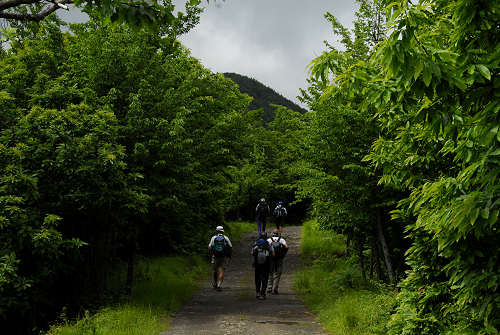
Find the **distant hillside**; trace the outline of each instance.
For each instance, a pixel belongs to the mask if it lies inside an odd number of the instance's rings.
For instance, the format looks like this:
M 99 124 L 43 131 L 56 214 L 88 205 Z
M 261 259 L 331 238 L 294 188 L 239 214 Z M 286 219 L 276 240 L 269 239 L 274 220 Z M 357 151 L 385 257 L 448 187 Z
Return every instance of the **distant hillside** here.
M 253 109 L 264 108 L 264 114 L 263 118 L 266 123 L 274 119 L 274 108 L 270 107 L 270 104 L 275 104 L 285 106 L 289 109 L 303 113 L 307 112 L 305 109 L 299 106 L 258 81 L 252 78 L 242 75 L 234 73 L 224 73 L 225 77 L 230 79 L 236 83 L 239 87 L 241 92 L 253 97 L 254 99 L 248 108 Z

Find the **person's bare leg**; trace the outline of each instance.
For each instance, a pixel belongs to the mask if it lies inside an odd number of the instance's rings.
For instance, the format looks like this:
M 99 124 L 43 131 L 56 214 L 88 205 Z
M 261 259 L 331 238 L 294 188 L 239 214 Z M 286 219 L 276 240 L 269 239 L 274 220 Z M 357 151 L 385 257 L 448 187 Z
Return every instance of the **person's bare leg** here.
M 224 270 L 220 270 L 219 273 L 218 281 L 217 286 L 220 290 L 224 277 Z

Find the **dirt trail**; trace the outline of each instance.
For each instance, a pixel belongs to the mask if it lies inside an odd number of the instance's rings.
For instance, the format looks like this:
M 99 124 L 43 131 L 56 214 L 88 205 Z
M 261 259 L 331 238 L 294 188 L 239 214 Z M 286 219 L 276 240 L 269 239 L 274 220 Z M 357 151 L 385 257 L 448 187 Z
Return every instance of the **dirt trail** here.
M 304 334 L 312 335 L 325 334 L 315 320 L 313 315 L 308 312 L 302 302 L 296 295 L 292 289 L 293 273 L 299 266 L 300 227 L 286 227 L 283 235 L 290 247 L 289 252 L 284 261 L 284 271 L 281 278 L 279 295 L 267 295 L 267 300 L 257 300 L 255 296 L 254 273 L 251 265 L 250 248 L 256 232 L 246 235 L 243 240 L 234 246 L 234 254 L 231 262 L 226 268 L 223 290 L 219 292 L 213 290 L 209 281 L 204 282 L 201 288 L 189 302 L 171 320 L 171 325 L 168 331 L 163 332 L 159 335 L 183 335 L 204 334 L 208 335 L 251 334 L 277 334 L 281 335 Z

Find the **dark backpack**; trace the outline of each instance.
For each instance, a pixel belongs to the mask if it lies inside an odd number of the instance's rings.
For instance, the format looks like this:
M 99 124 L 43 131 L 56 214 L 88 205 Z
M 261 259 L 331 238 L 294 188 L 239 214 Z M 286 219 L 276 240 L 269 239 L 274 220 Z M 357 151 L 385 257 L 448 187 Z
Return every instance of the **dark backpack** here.
M 260 202 L 259 203 L 257 206 L 257 214 L 260 215 L 267 215 L 268 213 L 268 207 L 266 203 Z
M 280 242 L 281 238 L 278 238 L 277 242 L 274 238 L 271 238 L 271 246 L 273 247 L 275 255 L 274 257 L 277 258 L 283 258 L 285 255 L 286 249 L 285 251 L 285 246 L 281 243 Z
M 261 265 L 266 264 L 267 261 L 270 254 L 268 249 L 267 242 L 263 239 L 259 239 L 256 244 L 254 251 L 255 263 Z
M 214 244 L 213 248 L 213 252 L 215 256 L 219 257 L 224 256 L 226 256 L 227 250 L 227 246 L 228 246 L 225 238 L 224 235 L 217 235 L 214 240 L 213 244 Z

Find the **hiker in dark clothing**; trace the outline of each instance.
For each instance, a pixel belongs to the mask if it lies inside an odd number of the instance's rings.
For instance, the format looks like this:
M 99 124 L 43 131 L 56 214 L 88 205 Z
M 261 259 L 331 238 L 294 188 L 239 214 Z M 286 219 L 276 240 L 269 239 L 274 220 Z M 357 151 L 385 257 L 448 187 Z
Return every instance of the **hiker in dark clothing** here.
M 232 249 L 232 244 L 229 238 L 224 235 L 224 230 L 222 226 L 216 226 L 216 234 L 211 239 L 208 246 L 209 253 L 211 257 L 211 261 L 213 265 L 213 288 L 217 290 L 217 291 L 221 291 L 221 287 L 224 277 L 224 268 L 226 261 L 226 259 L 231 257 Z
M 270 264 L 270 257 L 274 255 L 274 252 L 271 246 L 267 241 L 267 235 L 265 232 L 261 232 L 256 242 L 254 242 L 251 253 L 254 259 L 253 265 L 255 269 L 255 275 L 256 297 L 258 299 L 266 299 L 266 289 L 268 281 L 269 276 Z
M 267 218 L 270 214 L 270 208 L 268 204 L 266 202 L 264 198 L 261 198 L 259 202 L 256 207 L 256 216 L 258 227 L 258 234 L 260 235 L 261 232 L 265 232 L 266 228 L 266 224 Z
M 276 223 L 276 228 L 279 230 L 280 234 L 283 232 L 283 227 L 285 219 L 288 213 L 286 208 L 284 205 L 283 201 L 279 201 L 273 212 L 274 219 Z

